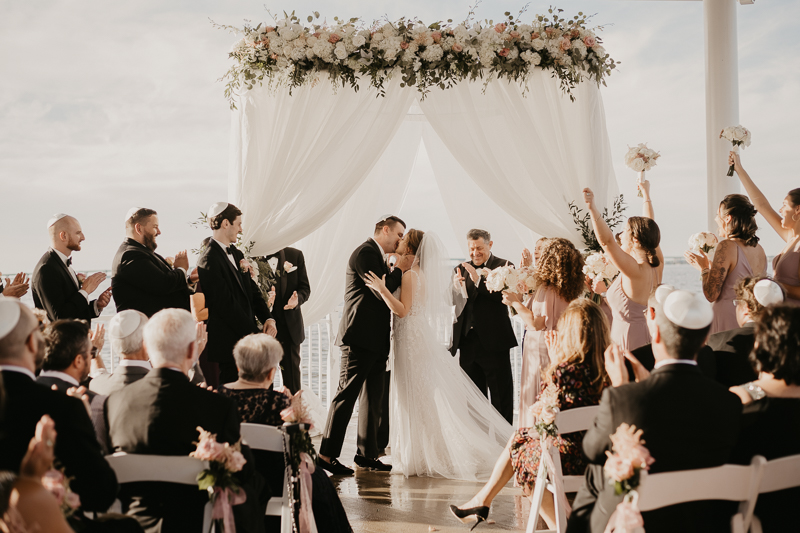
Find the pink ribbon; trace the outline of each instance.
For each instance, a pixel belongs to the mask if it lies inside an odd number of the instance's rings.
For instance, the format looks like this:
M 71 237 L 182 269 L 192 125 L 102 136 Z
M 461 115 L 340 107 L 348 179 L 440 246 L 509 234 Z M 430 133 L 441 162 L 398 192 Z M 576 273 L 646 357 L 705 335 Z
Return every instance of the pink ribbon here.
M 215 487 L 213 497 L 212 495 L 213 502 L 212 519 L 223 519 L 224 529 L 224 533 L 236 533 L 235 524 L 231 506 L 242 504 L 246 501 L 246 495 L 243 489 L 240 488 L 237 493 L 228 488 Z
M 311 475 L 315 470 L 315 466 L 314 462 L 309 455 L 301 452 L 300 457 L 300 503 L 301 501 L 299 520 L 299 527 L 300 533 L 317 533 L 317 530 L 313 514 L 312 503 L 312 492 L 313 488 Z
M 556 471 L 554 462 L 549 450 L 551 441 L 551 437 L 545 436 L 546 437 L 542 440 L 541 453 L 542 460 L 544 460 L 547 471 L 551 473 L 550 479 L 553 481 L 555 488 L 555 497 L 557 497 L 560 505 L 565 511 L 566 517 L 568 518 L 571 512 L 571 508 L 568 502 L 563 486 L 563 481 L 561 476 L 555 476 Z
M 638 493 L 633 491 L 627 494 L 622 502 L 618 504 L 615 510 L 610 517 L 604 533 L 631 533 L 644 525 L 643 519 L 638 508 Z

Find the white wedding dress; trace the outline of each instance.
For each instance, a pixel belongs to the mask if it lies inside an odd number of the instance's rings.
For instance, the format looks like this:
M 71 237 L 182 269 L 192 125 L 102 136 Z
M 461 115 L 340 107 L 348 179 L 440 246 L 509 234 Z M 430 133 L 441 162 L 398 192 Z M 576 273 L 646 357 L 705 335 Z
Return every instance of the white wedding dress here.
M 404 276 L 417 276 L 410 312 L 403 318 L 394 315 L 393 354 L 390 392 L 390 437 L 392 472 L 409 476 L 431 476 L 473 481 L 487 481 L 497 459 L 503 451 L 513 429 L 474 384 L 447 349 L 447 342 L 443 335 L 452 324 L 449 290 L 450 270 L 441 245 L 436 236 L 426 232 L 417 254 L 419 271 L 412 267 Z

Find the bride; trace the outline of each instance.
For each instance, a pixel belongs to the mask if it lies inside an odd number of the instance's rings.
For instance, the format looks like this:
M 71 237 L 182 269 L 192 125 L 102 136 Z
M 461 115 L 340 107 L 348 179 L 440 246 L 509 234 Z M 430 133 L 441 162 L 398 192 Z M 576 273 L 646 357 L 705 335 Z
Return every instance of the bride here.
M 447 350 L 452 329 L 451 276 L 447 258 L 440 240 L 433 234 L 411 228 L 396 249 L 398 254 L 415 256 L 411 269 L 404 274 L 398 297 L 389 292 L 382 279 L 371 273 L 366 276 L 367 285 L 379 292 L 394 314 L 394 344 L 390 390 L 390 441 L 393 472 L 409 476 L 432 476 L 471 481 L 487 480 L 496 458 L 503 450 L 513 429 L 474 384 Z

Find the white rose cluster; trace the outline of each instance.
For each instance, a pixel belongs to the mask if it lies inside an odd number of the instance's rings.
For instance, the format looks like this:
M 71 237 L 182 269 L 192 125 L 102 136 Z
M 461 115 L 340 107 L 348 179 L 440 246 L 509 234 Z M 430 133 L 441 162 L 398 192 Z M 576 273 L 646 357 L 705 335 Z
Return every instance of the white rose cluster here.
M 718 240 L 715 234 L 708 232 L 701 232 L 695 234 L 690 237 L 688 243 L 691 251 L 695 253 L 699 253 L 699 251 L 703 251 L 704 253 L 708 254 L 714 250 L 718 242 Z
M 648 171 L 652 169 L 656 165 L 656 161 L 660 156 L 661 154 L 647 147 L 646 143 L 643 143 L 629 149 L 625 156 L 625 165 L 637 172 Z
M 517 268 L 511 265 L 507 265 L 491 270 L 483 269 L 481 274 L 485 276 L 487 290 L 494 292 L 506 291 L 517 294 L 530 294 L 535 291 L 536 287 L 535 272 L 532 268 L 525 267 Z
M 606 260 L 605 256 L 601 253 L 595 252 L 585 258 L 585 264 L 583 268 L 583 273 L 593 281 L 605 281 L 607 285 L 613 281 L 619 273 L 619 269 L 611 262 Z
M 751 145 L 751 134 L 748 129 L 740 125 L 728 127 L 722 130 L 720 137 L 729 141 L 736 147 L 741 146 L 745 148 Z

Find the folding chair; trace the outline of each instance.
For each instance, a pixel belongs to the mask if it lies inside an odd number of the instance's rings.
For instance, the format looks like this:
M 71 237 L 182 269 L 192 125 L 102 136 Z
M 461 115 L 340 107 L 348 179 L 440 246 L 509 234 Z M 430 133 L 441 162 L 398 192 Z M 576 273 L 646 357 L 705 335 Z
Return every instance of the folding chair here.
M 244 442 L 252 449 L 284 453 L 284 444 L 289 445 L 287 436 L 276 427 L 261 424 L 241 423 L 240 432 Z M 284 469 L 282 497 L 273 497 L 269 500 L 266 511 L 266 516 L 281 516 L 281 533 L 291 533 L 291 512 L 287 490 L 288 480 L 288 469 Z
M 796 487 L 800 487 L 800 455 L 795 455 L 768 461 L 765 466 L 758 491 L 759 494 L 764 494 Z M 762 528 L 758 516 L 753 516 L 751 524 L 751 533 L 762 533 Z

